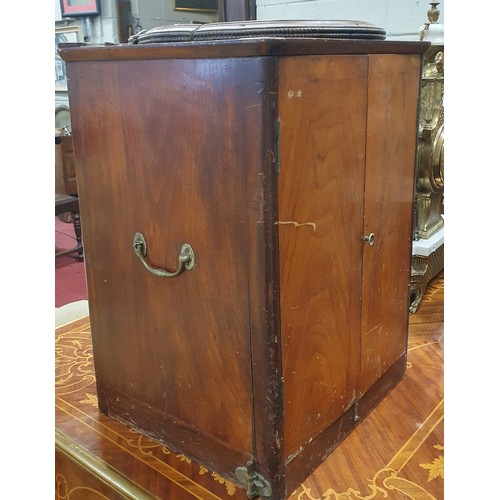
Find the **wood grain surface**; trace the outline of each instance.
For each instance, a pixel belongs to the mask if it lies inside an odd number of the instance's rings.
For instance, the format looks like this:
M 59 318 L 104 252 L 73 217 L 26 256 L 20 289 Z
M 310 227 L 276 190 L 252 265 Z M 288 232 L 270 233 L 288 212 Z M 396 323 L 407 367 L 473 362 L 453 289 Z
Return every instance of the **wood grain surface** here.
M 265 267 L 255 260 L 263 247 L 264 216 L 272 220 L 263 200 L 266 168 L 272 169 L 272 155 L 265 151 L 262 131 L 269 122 L 266 84 L 268 59 L 189 60 L 88 62 L 67 67 L 73 81 L 71 89 L 74 143 L 78 166 L 86 249 L 86 264 L 98 388 L 104 411 L 196 456 L 203 454 L 208 463 L 222 461 L 219 466 L 233 471 L 253 454 L 253 423 L 250 327 L 266 332 L 261 306 L 248 296 L 260 285 L 259 294 L 263 297 Z M 156 277 L 143 268 L 133 251 L 132 240 L 138 230 L 145 236 L 148 247 L 146 259 L 155 267 L 175 271 L 181 244 L 191 243 L 196 255 L 196 268 L 169 280 Z
M 280 104 L 281 144 L 279 195 L 281 322 L 285 408 L 285 458 L 291 460 L 317 438 L 325 442 L 339 440 L 343 435 L 339 427 L 350 428 L 346 422 L 336 424 L 329 432 L 319 436 L 373 387 L 372 392 L 355 410 L 362 419 L 377 399 L 400 379 L 404 370 L 408 324 L 408 297 L 416 127 L 420 58 L 395 55 L 372 55 L 367 56 L 333 56 L 284 58 L 280 65 Z M 375 236 L 374 246 L 362 239 L 373 232 Z M 376 390 L 373 385 L 385 374 L 385 379 Z
M 281 148 L 279 188 L 280 278 L 281 328 L 283 359 L 285 430 L 285 455 L 288 460 L 339 417 L 352 405 L 356 396 L 356 375 L 359 369 L 359 338 L 361 311 L 363 192 L 365 161 L 366 93 L 368 62 L 366 56 L 323 56 L 319 57 L 297 57 L 283 59 L 280 66 L 280 98 Z
M 374 246 L 364 244 L 363 259 L 362 325 L 359 391 L 362 395 L 406 350 L 408 323 L 408 314 L 414 190 L 415 182 L 415 146 L 417 137 L 415 124 L 418 103 L 420 58 L 416 56 L 384 55 L 369 55 L 369 75 L 364 216 L 363 229 L 365 235 L 375 234 Z

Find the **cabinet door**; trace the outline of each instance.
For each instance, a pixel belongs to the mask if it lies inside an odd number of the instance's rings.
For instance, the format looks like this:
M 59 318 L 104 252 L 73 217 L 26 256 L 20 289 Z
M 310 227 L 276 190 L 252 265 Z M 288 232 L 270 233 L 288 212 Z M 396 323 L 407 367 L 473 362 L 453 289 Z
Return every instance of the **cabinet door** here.
M 399 360 L 399 367 L 395 376 L 401 376 L 404 371 L 408 328 L 408 289 L 410 278 L 415 156 L 417 110 L 420 75 L 420 55 L 369 55 L 369 64 L 364 226 L 364 235 L 374 234 L 373 245 L 364 244 L 363 271 L 360 394 L 364 393 Z
M 267 63 L 260 59 L 90 61 L 68 64 L 75 150 L 77 161 L 95 365 L 100 406 L 106 412 L 218 470 L 233 470 L 253 455 L 253 396 L 250 336 L 252 328 L 261 329 L 262 301 L 258 294 L 265 291 L 265 266 L 255 260 L 264 247 L 263 194 L 270 154 L 265 154 L 263 134 L 268 128 Z M 133 239 L 136 232 L 142 232 L 147 244 L 146 261 L 153 267 L 175 271 L 182 243 L 189 243 L 195 252 L 196 267 L 173 278 L 160 278 L 147 271 L 134 252 Z
M 281 327 L 283 360 L 285 430 L 285 458 L 290 459 L 336 420 L 355 402 L 359 361 L 359 337 L 361 318 L 361 302 L 363 198 L 365 152 L 367 56 L 329 56 L 284 57 L 280 64 L 279 115 L 281 125 L 279 191 L 280 278 Z

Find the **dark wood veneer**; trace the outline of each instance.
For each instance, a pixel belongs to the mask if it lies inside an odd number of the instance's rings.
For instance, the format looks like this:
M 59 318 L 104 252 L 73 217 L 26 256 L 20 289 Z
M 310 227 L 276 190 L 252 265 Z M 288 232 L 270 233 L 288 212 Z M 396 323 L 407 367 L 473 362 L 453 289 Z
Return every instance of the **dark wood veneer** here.
M 416 125 L 421 56 L 429 44 L 332 40 L 253 39 L 242 41 L 172 44 L 158 46 L 62 47 L 61 54 L 67 63 L 72 125 L 82 221 L 97 390 L 102 411 L 234 480 L 235 469 L 250 460 L 273 488 L 273 498 L 284 499 L 356 425 L 355 411 L 361 419 L 401 378 L 405 369 Z M 196 268 L 166 280 L 149 274 L 137 259 L 131 242 L 137 230 L 143 233 L 148 243 L 147 260 L 157 267 L 174 270 L 182 243 L 191 243 L 196 255 Z M 370 231 L 376 234 L 373 247 L 362 239 Z
M 388 41 L 311 39 L 306 38 L 296 39 L 257 38 L 250 39 L 197 42 L 174 42 L 166 44 L 136 45 L 102 45 L 60 44 L 60 53 L 65 61 L 108 60 L 160 59 L 181 58 L 191 59 L 204 58 L 224 58 L 270 56 L 322 55 L 331 54 L 424 54 L 429 46 L 427 42 Z M 78 46 L 78 50 L 73 49 Z

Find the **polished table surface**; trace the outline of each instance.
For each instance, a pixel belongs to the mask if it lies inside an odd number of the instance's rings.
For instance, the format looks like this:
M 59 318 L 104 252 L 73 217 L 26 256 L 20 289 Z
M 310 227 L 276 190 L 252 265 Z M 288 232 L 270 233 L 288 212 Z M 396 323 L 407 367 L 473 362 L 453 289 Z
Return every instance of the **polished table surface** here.
M 444 279 L 442 273 L 430 283 L 417 314 L 410 315 L 410 336 L 407 374 L 402 381 L 334 451 L 320 466 L 289 498 L 300 500 L 403 499 L 412 498 L 418 500 L 443 499 L 444 486 L 443 313 Z M 89 498 L 158 498 L 171 500 L 196 498 L 209 499 L 246 499 L 243 490 L 180 454 L 168 449 L 101 413 L 97 406 L 89 317 L 58 327 L 56 334 L 56 498 L 82 498 L 77 495 L 89 494 Z

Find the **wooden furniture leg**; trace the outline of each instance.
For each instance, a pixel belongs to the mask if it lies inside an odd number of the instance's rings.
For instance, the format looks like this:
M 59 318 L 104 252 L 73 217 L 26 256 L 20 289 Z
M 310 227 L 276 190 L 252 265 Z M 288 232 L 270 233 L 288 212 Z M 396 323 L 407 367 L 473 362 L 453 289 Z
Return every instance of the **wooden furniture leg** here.
M 71 212 L 73 217 L 73 223 L 77 245 L 73 248 L 58 252 L 55 256 L 57 257 L 71 253 L 77 253 L 78 260 L 83 261 L 83 248 L 81 226 L 79 211 L 79 203 L 77 197 L 63 194 L 55 193 L 55 215 L 59 215 L 67 212 Z

